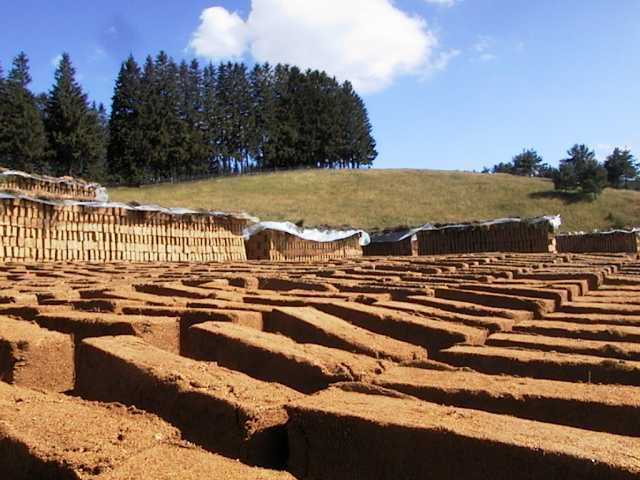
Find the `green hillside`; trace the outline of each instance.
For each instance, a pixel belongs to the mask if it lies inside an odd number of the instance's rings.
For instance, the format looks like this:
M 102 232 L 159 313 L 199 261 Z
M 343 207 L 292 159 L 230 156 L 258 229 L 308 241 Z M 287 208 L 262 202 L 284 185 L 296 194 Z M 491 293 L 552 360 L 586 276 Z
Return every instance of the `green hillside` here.
M 498 174 L 493 175 L 450 171 L 410 170 L 306 170 L 255 175 L 135 188 L 114 188 L 109 190 L 112 200 L 230 211 L 245 211 L 266 220 L 303 220 L 306 226 L 321 225 L 343 226 L 348 225 L 371 229 L 405 225 L 418 225 L 428 222 L 444 222 L 489 219 L 508 216 L 535 216 L 545 214 L 562 214 L 563 229 L 568 231 L 640 225 L 640 192 L 607 189 L 596 201 L 577 201 L 574 197 L 557 195 L 550 180 Z

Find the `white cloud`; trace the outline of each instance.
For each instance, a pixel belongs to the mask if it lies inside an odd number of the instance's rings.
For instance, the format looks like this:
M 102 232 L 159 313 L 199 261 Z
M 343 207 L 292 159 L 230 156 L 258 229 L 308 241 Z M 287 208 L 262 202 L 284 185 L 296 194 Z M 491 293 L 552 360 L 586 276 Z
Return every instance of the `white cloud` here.
M 473 44 L 472 49 L 476 54 L 476 56 L 473 60 L 481 62 L 489 62 L 495 60 L 498 56 L 492 52 L 495 42 L 493 38 L 489 36 L 483 35 L 478 36 L 475 44 Z
M 204 10 L 200 17 L 201 23 L 193 35 L 189 45 L 198 55 L 213 59 L 232 58 L 242 56 L 247 48 L 248 36 L 248 30 L 247 25 L 241 17 L 235 12 L 229 12 L 221 7 L 212 7 Z
M 51 67 L 52 66 L 55 68 L 57 68 L 59 64 L 62 59 L 62 54 L 59 54 L 55 56 L 50 60 Z
M 461 54 L 461 51 L 457 49 L 453 49 L 445 52 L 440 52 L 433 60 L 430 64 L 431 70 L 438 71 L 442 71 L 446 69 L 451 60 L 452 60 Z
M 436 35 L 428 28 L 425 19 L 406 13 L 393 5 L 393 0 L 260 0 L 252 0 L 251 10 L 247 19 L 243 20 L 238 14 L 219 7 L 208 8 L 201 14 L 201 23 L 193 35 L 189 46 L 197 55 L 215 60 L 238 57 L 248 51 L 257 62 L 288 63 L 305 68 L 324 70 L 342 80 L 349 79 L 359 91 L 364 93 L 379 91 L 392 84 L 399 75 L 420 74 L 429 69 L 443 69 L 453 56 L 439 58 L 436 53 L 438 42 Z

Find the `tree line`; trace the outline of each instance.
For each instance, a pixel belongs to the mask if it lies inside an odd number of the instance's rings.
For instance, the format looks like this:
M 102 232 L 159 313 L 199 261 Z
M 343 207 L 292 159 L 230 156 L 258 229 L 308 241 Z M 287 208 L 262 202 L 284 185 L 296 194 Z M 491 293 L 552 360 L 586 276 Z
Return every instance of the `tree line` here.
M 567 157 L 560 160 L 558 168 L 554 168 L 544 162 L 541 156 L 533 149 L 526 149 L 514 156 L 510 162 L 501 162 L 490 169 L 485 167 L 482 173 L 505 173 L 523 176 L 549 178 L 553 180 L 555 190 L 578 193 L 590 198 L 596 198 L 606 187 L 619 188 L 629 188 L 638 189 L 640 170 L 640 165 L 629 149 L 615 148 L 602 164 L 598 159 L 594 151 L 583 144 L 576 144 L 567 151 Z
M 371 165 L 378 154 L 365 104 L 348 81 L 341 83 L 324 72 L 313 70 L 302 71 L 295 66 L 258 64 L 250 68 L 241 62 L 199 65 L 198 60 L 176 62 L 163 51 L 154 57 L 148 56 L 141 67 L 131 55 L 122 64 L 115 83 L 110 115 L 102 104 L 91 103 L 79 84 L 69 54 L 63 54 L 55 72 L 54 84 L 48 93 L 35 95 L 28 88 L 31 81 L 27 56 L 23 52 L 16 56 L 6 78 L 0 65 L 0 165 L 31 172 L 77 176 L 113 184 L 136 185 L 256 171 L 302 168 L 357 168 Z

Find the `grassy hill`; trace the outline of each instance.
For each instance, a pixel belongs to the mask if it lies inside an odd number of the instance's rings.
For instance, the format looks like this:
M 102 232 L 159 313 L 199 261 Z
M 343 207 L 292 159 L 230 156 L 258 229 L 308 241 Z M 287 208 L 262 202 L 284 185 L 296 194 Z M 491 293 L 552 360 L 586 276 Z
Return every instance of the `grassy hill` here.
M 254 175 L 136 188 L 114 188 L 109 190 L 112 200 L 230 211 L 246 211 L 263 219 L 300 221 L 308 226 L 325 224 L 334 226 L 351 225 L 369 229 L 437 222 L 490 219 L 508 216 L 535 216 L 545 214 L 562 214 L 564 231 L 589 230 L 640 224 L 640 192 L 607 189 L 596 201 L 578 201 L 570 196 L 557 195 L 550 180 L 526 178 L 501 174 L 492 175 L 450 171 L 410 170 L 306 170 Z

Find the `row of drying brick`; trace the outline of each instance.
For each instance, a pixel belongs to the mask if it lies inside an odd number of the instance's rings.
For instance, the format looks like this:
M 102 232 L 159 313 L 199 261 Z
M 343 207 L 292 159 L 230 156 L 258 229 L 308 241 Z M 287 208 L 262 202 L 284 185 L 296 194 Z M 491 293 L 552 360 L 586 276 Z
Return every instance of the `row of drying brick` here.
M 469 477 L 476 478 L 554 478 L 560 472 L 563 478 L 634 478 L 640 471 L 637 440 L 619 434 L 638 436 L 637 413 L 637 392 L 629 387 L 587 388 L 559 383 L 501 378 L 479 378 L 476 374 L 395 368 L 375 381 L 387 391 L 369 384 L 349 384 L 309 397 L 280 385 L 264 383 L 218 365 L 194 361 L 165 352 L 133 337 L 108 337 L 85 340 L 80 346 L 76 393 L 88 399 L 133 405 L 156 414 L 179 429 L 183 437 L 212 451 L 253 464 L 286 467 L 298 478 L 399 478 L 420 478 L 428 473 L 435 478 Z M 173 468 L 187 461 L 187 471 L 219 462 L 221 468 L 232 468 L 229 463 L 191 448 L 176 452 L 164 443 L 177 444 L 176 433 L 147 417 L 136 416 L 144 428 L 136 428 L 119 407 L 104 407 L 0 386 L 0 405 L 13 414 L 0 430 L 4 449 L 19 446 L 17 455 L 0 457 L 0 471 L 26 473 L 12 478 L 30 478 L 45 471 L 57 473 L 76 470 L 85 479 L 111 474 L 118 478 L 118 468 L 129 463 L 124 458 L 155 458 L 139 451 L 158 447 L 172 454 L 153 469 Z M 430 402 L 450 403 L 436 396 L 457 389 L 457 396 L 474 409 L 440 406 Z M 234 475 L 273 475 L 277 473 L 251 471 L 235 463 Z M 101 450 L 79 448 L 89 442 L 102 444 Z M 506 413 L 515 417 L 479 411 L 481 404 L 490 412 Z M 41 434 L 27 436 L 25 425 Z M 414 445 L 421 444 L 421 455 L 415 456 Z M 556 420 L 571 427 L 542 423 Z M 42 431 L 44 416 L 49 427 Z M 575 415 L 576 409 L 583 409 L 584 415 Z M 407 390 L 413 397 L 402 395 Z
M 54 205 L 17 198 L 1 198 L 0 203 L 0 260 L 9 261 L 47 260 L 58 261 L 100 261 L 104 262 L 124 260 L 137 261 L 195 261 L 199 262 L 218 261 L 239 261 L 247 259 L 242 232 L 247 223 L 245 219 L 228 216 L 203 214 L 183 215 L 81 205 Z
M 555 325 L 557 338 L 531 335 L 541 322 L 516 323 L 517 333 L 494 333 L 489 336 L 488 347 L 482 347 L 490 330 L 444 320 L 407 314 L 378 305 L 369 306 L 357 303 L 315 300 L 311 303 L 321 311 L 305 308 L 266 308 L 261 312 L 255 311 L 130 305 L 119 315 L 78 311 L 41 312 L 51 307 L 5 307 L 4 312 L 33 319 L 44 327 L 73 334 L 77 340 L 94 336 L 136 334 L 151 343 L 166 349 L 216 361 L 263 379 L 287 384 L 302 391 L 314 391 L 336 381 L 359 379 L 379 369 L 380 364 L 341 350 L 346 350 L 374 357 L 434 368 L 442 367 L 427 359 L 427 352 L 435 359 L 452 365 L 469 366 L 488 373 L 521 375 L 539 378 L 638 385 L 638 366 L 637 327 L 629 326 L 599 328 L 614 337 L 605 342 L 567 339 L 562 336 L 568 327 Z M 494 332 L 511 330 L 514 326 L 513 320 L 495 324 Z M 272 367 L 286 365 L 297 355 L 303 363 L 293 362 L 294 375 L 286 369 Z M 297 342 L 322 344 L 326 347 L 301 348 Z M 598 335 L 597 329 L 572 330 L 576 336 L 585 330 L 591 335 Z M 207 324 L 208 328 L 193 325 L 213 320 L 231 322 Z M 292 338 L 296 343 L 259 330 L 262 329 Z M 392 302 L 389 306 L 412 307 L 400 304 Z M 619 341 L 618 335 L 624 335 L 625 343 Z M 10 360 L 8 365 L 21 365 Z M 605 357 L 616 359 L 608 362 Z
M 358 468 L 364 468 L 367 466 L 361 465 L 359 465 Z M 320 468 L 321 466 L 316 464 L 314 468 Z M 566 415 L 566 413 L 559 416 L 564 418 Z M 412 465 L 412 468 L 417 468 L 416 464 Z M 633 433 L 624 433 L 628 435 L 631 434 Z M 484 407 L 488 410 L 489 410 L 489 407 Z M 339 475 L 343 473 L 342 472 L 338 472 Z M 305 452 L 306 455 L 308 455 L 308 452 Z M 466 383 L 469 380 L 465 380 Z M 501 408 L 499 407 L 493 407 L 496 408 Z M 539 407 L 537 410 L 540 411 Z M 446 403 L 448 402 L 444 402 L 442 403 Z M 521 416 L 525 416 L 523 415 L 521 414 Z M 292 453 L 292 457 L 293 459 L 293 455 Z M 292 463 L 296 463 L 294 462 L 292 461 Z M 336 478 L 340 478 L 339 476 Z M 527 410 L 529 409 L 524 409 Z M 322 452 L 325 453 L 327 452 Z M 218 333 L 217 331 L 216 333 Z M 627 393 L 629 393 L 628 391 Z M 508 411 L 507 413 L 509 413 Z M 611 428 L 610 426 L 609 428 Z M 295 468 L 294 466 L 293 468 Z M 603 416 L 604 418 L 604 415 Z

